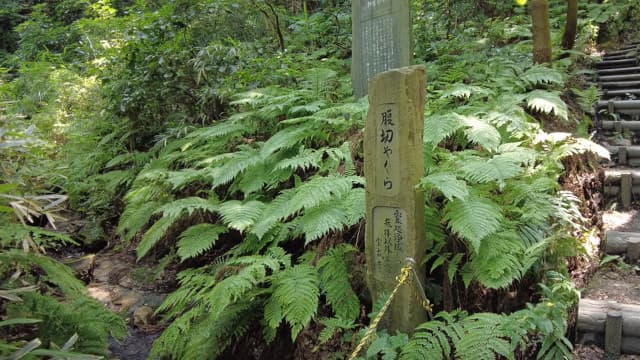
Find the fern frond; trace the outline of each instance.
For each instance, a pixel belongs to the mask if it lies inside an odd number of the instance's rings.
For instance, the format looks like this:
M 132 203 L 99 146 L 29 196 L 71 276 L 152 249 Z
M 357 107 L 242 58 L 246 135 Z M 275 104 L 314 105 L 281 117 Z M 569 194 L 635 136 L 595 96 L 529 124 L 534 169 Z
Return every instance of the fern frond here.
M 472 256 L 471 260 L 467 265 L 473 275 L 483 286 L 496 289 L 508 287 L 513 281 L 519 279 L 523 274 L 523 263 L 524 247 L 518 234 L 512 231 L 508 231 L 490 235 L 483 240 L 477 253 Z
M 226 311 L 217 315 L 213 315 L 208 312 L 205 306 L 195 306 L 173 321 L 154 343 L 150 354 L 151 358 L 163 358 L 169 356 L 174 358 L 195 359 L 217 358 L 235 341 L 245 334 L 256 319 L 260 303 L 243 300 L 228 307 Z
M 197 211 L 202 211 L 212 213 L 217 210 L 217 205 L 211 200 L 204 199 L 199 197 L 188 197 L 172 201 L 162 206 L 153 213 L 162 213 L 162 217 L 151 226 L 145 233 L 136 250 L 138 260 L 144 257 L 166 234 L 169 229 L 176 221 L 185 216 L 190 216 Z
M 423 140 L 425 144 L 430 144 L 434 148 L 443 140 L 455 133 L 458 130 L 464 126 L 460 116 L 454 113 L 449 113 L 442 115 L 427 116 L 425 119 L 424 128 L 424 138 Z
M 148 203 L 136 203 L 128 204 L 120 217 L 118 226 L 116 232 L 122 236 L 125 241 L 130 241 L 148 222 L 161 204 L 158 202 L 153 201 Z
M 210 141 L 217 138 L 224 137 L 229 137 L 229 135 L 237 134 L 245 132 L 247 129 L 247 125 L 239 122 L 226 121 L 221 123 L 211 126 L 195 130 L 186 136 L 187 139 L 201 139 L 204 141 Z
M 181 190 L 186 187 L 192 183 L 197 182 L 205 182 L 207 183 L 212 181 L 209 169 L 182 169 L 179 171 L 172 171 L 168 172 L 168 176 L 166 180 L 171 186 L 172 190 Z
M 472 94 L 477 94 L 483 96 L 487 96 L 493 93 L 492 91 L 486 88 L 479 86 L 470 85 L 462 83 L 453 84 L 446 89 L 441 96 L 441 98 L 445 98 L 454 97 L 460 99 L 466 99 L 470 98 Z
M 538 90 L 534 90 L 527 94 L 525 99 L 527 103 L 527 107 L 533 110 L 547 114 L 552 114 L 564 121 L 568 121 L 568 111 L 566 103 L 562 100 L 557 92 Z
M 354 183 L 362 183 L 362 178 L 353 176 L 349 177 L 333 175 L 328 176 L 316 176 L 292 189 L 288 189 L 284 191 L 269 204 L 265 207 L 264 212 L 265 216 L 255 224 L 251 232 L 260 238 L 278 222 L 284 220 L 305 209 L 310 209 L 322 204 L 344 196 L 351 190 Z
M 243 298 L 246 293 L 267 281 L 268 277 L 267 272 L 269 269 L 274 275 L 279 272 L 284 260 L 282 257 L 278 258 L 271 255 L 263 256 L 247 256 L 229 260 L 225 264 L 228 268 L 238 267 L 237 273 L 229 276 L 220 281 L 210 290 L 203 295 L 203 300 L 207 305 L 212 316 L 217 316 L 225 311 L 230 305 Z
M 354 184 L 363 184 L 363 178 L 355 176 L 344 176 L 331 175 L 327 176 L 317 176 L 295 187 L 295 194 L 290 201 L 290 213 L 294 213 L 300 210 L 305 209 L 312 208 L 322 203 L 327 202 L 345 195 L 351 190 Z
M 261 156 L 265 158 L 281 149 L 291 148 L 301 143 L 305 140 L 317 136 L 317 131 L 311 123 L 288 127 L 276 133 L 265 142 L 260 152 Z
M 324 327 L 318 336 L 318 340 L 320 344 L 324 344 L 328 342 L 335 334 L 343 331 L 353 329 L 356 325 L 351 321 L 345 320 L 341 318 L 323 318 L 318 320 Z
M 334 70 L 326 68 L 312 68 L 305 71 L 304 78 L 306 87 L 314 91 L 316 96 L 326 93 L 331 88 L 331 84 L 335 82 L 335 78 L 337 74 Z
M 165 235 L 165 234 L 174 223 L 175 219 L 168 217 L 162 217 L 157 221 L 146 231 L 136 249 L 137 255 L 137 260 L 141 260 Z
M 455 343 L 456 350 L 455 359 L 474 360 L 497 359 L 497 355 L 509 359 L 513 359 L 513 350 L 508 340 L 511 334 L 505 332 L 503 328 L 503 323 L 510 320 L 507 316 L 490 313 L 479 313 L 470 316 L 461 321 L 465 334 L 460 340 Z
M 533 86 L 540 84 L 547 84 L 545 83 L 560 85 L 564 85 L 564 77 L 558 70 L 541 65 L 535 65 L 529 69 L 521 75 L 521 79 Z
M 70 268 L 50 257 L 32 253 L 16 250 L 0 251 L 0 263 L 11 264 L 16 262 L 26 267 L 37 266 L 45 273 L 45 279 L 49 282 L 59 287 L 62 292 L 67 296 L 71 298 L 80 298 L 85 292 L 85 287 L 83 283 L 77 279 Z
M 433 320 L 419 325 L 409 343 L 404 347 L 400 357 L 401 360 L 443 359 L 447 359 L 451 357 L 452 349 L 451 343 L 456 344 L 464 335 L 464 331 L 458 319 L 467 315 L 464 313 L 451 314 L 443 312 L 439 312 Z
M 317 310 L 319 297 L 318 276 L 316 269 L 309 265 L 301 264 L 287 269 L 274 276 L 272 283 L 272 296 L 269 302 L 276 302 L 282 311 L 283 318 L 291 327 L 292 340 L 295 341 L 299 332 L 311 321 Z
M 224 226 L 212 224 L 199 224 L 191 227 L 184 231 L 180 236 L 177 253 L 182 261 L 201 255 L 212 247 L 218 239 L 220 235 L 226 232 L 227 228 Z
M 573 138 L 568 140 L 557 149 L 553 151 L 555 158 L 560 159 L 574 155 L 583 154 L 589 152 L 598 156 L 603 159 L 610 159 L 610 153 L 607 149 L 600 145 L 590 140 L 582 138 Z
M 230 228 L 243 232 L 257 221 L 263 213 L 265 206 L 265 204 L 257 200 L 249 200 L 244 202 L 236 200 L 232 200 L 220 204 L 217 210 L 224 223 Z
M 335 314 L 340 318 L 345 320 L 354 321 L 358 317 L 360 304 L 357 296 L 350 285 L 349 278 L 349 270 L 347 257 L 352 255 L 356 250 L 352 245 L 342 244 L 329 250 L 326 255 L 320 259 L 317 266 L 320 276 L 320 280 L 321 286 L 326 296 L 327 302 L 332 308 Z
M 348 218 L 342 208 L 337 207 L 330 203 L 325 203 L 305 211 L 302 215 L 297 217 L 293 224 L 300 227 L 300 231 L 305 237 L 305 246 L 332 231 L 338 231 L 344 228 Z
M 500 206 L 491 200 L 473 196 L 471 196 L 464 200 L 456 199 L 448 203 L 445 207 L 445 214 L 444 218 L 448 223 L 449 228 L 455 233 L 466 240 L 471 246 L 476 253 L 480 250 L 481 241 L 489 235 L 497 231 L 502 226 L 503 217 Z
M 506 180 L 514 177 L 521 173 L 523 169 L 521 167 L 518 160 L 511 159 L 509 156 L 497 155 L 488 160 L 475 156 L 465 157 L 461 165 L 461 169 L 467 179 L 474 182 L 481 183 L 496 181 L 502 184 Z
M 467 183 L 463 180 L 458 179 L 455 174 L 451 173 L 440 172 L 438 173 L 434 173 L 422 178 L 419 185 L 425 190 L 430 190 L 431 187 L 434 187 L 444 195 L 447 199 L 452 200 L 456 198 L 463 200 L 468 196 L 469 192 L 468 193 Z
M 96 177 L 100 182 L 104 183 L 104 187 L 107 191 L 111 192 L 115 192 L 119 187 L 123 186 L 127 186 L 131 184 L 135 175 L 135 171 L 132 169 L 127 170 L 115 170 L 104 173 L 97 176 Z
M 292 157 L 288 157 L 282 160 L 275 165 L 275 170 L 289 169 L 294 171 L 299 169 L 305 171 L 319 168 L 319 163 L 321 162 L 324 151 L 323 150 L 307 149 L 303 148 L 296 155 Z
M 461 116 L 460 120 L 465 127 L 464 132 L 466 137 L 472 142 L 481 146 L 488 151 L 493 151 L 500 145 L 501 139 L 501 135 L 492 125 L 472 116 Z
M 247 146 L 243 146 L 241 150 L 230 154 L 226 162 L 221 166 L 214 167 L 211 171 L 210 175 L 213 179 L 212 184 L 211 184 L 214 189 L 219 186 L 229 183 L 245 170 L 262 162 L 264 158 L 258 149 Z
M 156 213 L 162 213 L 163 217 L 167 217 L 172 219 L 176 219 L 183 215 L 191 215 L 196 211 L 203 211 L 213 213 L 217 211 L 217 205 L 214 200 L 204 199 L 200 197 L 188 197 L 176 200 L 175 200 L 162 206 L 156 210 Z

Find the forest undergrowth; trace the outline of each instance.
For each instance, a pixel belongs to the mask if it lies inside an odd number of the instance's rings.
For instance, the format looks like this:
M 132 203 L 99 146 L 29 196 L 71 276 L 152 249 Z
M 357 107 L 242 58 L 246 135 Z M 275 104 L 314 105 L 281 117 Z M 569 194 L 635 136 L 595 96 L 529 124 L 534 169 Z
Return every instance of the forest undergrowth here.
M 107 338 L 124 339 L 127 329 L 124 320 L 87 296 L 82 282 L 55 257 L 71 248 L 95 251 L 105 246 L 114 252 L 135 251 L 138 264 L 159 273 L 177 270 L 176 286 L 156 311 L 166 327 L 153 346 L 149 358 L 201 359 L 218 358 L 342 359 L 350 354 L 385 299 L 370 299 L 364 280 L 364 224 L 363 130 L 368 101 L 351 96 L 350 65 L 350 1 L 183 1 L 67 0 L 53 3 L 5 0 L 0 15 L 4 22 L 0 52 L 0 139 L 2 182 L 0 186 L 0 356 L 79 358 L 107 356 Z M 550 1 L 554 61 L 544 65 L 532 63 L 531 21 L 527 8 L 508 1 L 412 1 L 415 62 L 427 66 L 427 85 L 424 131 L 425 173 L 419 185 L 426 198 L 425 228 L 430 247 L 421 262 L 427 269 L 426 293 L 437 314 L 411 335 L 380 330 L 360 358 L 407 359 L 571 358 L 572 345 L 567 337 L 568 317 L 580 295 L 571 274 L 592 259 L 588 240 L 598 234 L 598 157 L 608 158 L 608 152 L 588 139 L 597 89 L 585 81 L 594 58 L 587 54 L 638 30 L 640 7 L 635 1 L 581 2 L 575 48 L 562 51 L 561 43 L 566 11 L 564 1 Z

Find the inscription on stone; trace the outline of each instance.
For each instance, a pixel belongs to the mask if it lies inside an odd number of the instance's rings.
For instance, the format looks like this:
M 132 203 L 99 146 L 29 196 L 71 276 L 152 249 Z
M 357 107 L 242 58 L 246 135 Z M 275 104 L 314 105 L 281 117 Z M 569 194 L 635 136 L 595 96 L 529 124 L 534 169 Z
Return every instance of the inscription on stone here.
M 403 209 L 395 207 L 390 207 L 380 206 L 373 209 L 373 221 L 374 227 L 376 262 L 376 267 L 383 269 L 389 273 L 398 273 L 403 263 L 404 259 L 406 235 L 406 213 Z
M 410 65 L 411 59 L 411 32 L 410 9 L 408 0 L 354 0 L 352 7 L 352 78 L 355 97 L 361 97 L 367 94 L 368 80 L 376 74 L 392 69 Z
M 392 196 L 397 194 L 400 183 L 400 174 L 401 170 L 400 165 L 399 135 L 398 122 L 398 108 L 396 104 L 383 104 L 378 107 L 376 112 L 379 117 L 377 123 L 377 131 L 378 136 L 376 144 L 377 146 L 377 167 L 383 170 L 385 176 L 376 178 L 376 191 L 380 193 Z

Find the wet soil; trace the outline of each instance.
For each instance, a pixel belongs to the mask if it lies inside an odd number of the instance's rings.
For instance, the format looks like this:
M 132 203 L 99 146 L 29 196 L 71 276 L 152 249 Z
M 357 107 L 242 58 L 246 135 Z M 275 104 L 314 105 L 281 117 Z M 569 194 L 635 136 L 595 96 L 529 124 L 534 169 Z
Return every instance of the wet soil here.
M 168 293 L 167 280 L 162 278 L 164 274 L 158 275 L 154 268 L 136 264 L 135 254 L 126 250 L 113 250 L 106 249 L 95 254 L 80 256 L 76 255 L 64 261 L 74 268 L 78 276 L 87 282 L 87 289 L 88 295 L 101 302 L 108 309 L 121 315 L 127 321 L 129 332 L 128 338 L 120 342 L 110 339 L 109 346 L 109 359 L 136 360 L 146 360 L 154 341 L 160 334 L 164 327 L 154 315 L 154 311 L 162 302 Z

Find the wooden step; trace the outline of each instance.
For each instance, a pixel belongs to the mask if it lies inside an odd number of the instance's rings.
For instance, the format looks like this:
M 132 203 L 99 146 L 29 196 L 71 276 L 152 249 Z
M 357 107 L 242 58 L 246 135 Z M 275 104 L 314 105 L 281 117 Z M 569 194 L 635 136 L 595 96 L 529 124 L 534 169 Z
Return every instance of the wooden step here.
M 640 80 L 640 73 L 636 73 L 634 74 L 629 74 L 607 75 L 598 75 L 595 79 L 601 82 L 622 81 L 627 81 Z
M 637 50 L 639 46 L 637 45 L 628 45 L 617 50 L 607 51 L 604 56 L 610 56 L 623 55 L 629 53 L 629 52 Z
M 604 345 L 605 352 L 618 355 L 621 353 L 628 354 L 640 354 L 640 305 L 632 304 L 622 304 L 615 302 L 587 299 L 580 299 L 578 309 L 577 329 L 579 336 L 578 342 L 584 342 L 584 339 L 595 339 L 599 345 Z
M 616 55 L 607 55 L 603 56 L 603 60 L 606 61 L 618 60 L 634 58 L 638 58 L 638 54 L 637 50 L 632 50 L 624 54 Z
M 634 89 L 640 87 L 640 81 L 614 81 L 610 82 L 602 82 L 598 83 L 598 86 L 604 89 Z
M 621 114 L 634 115 L 640 114 L 640 100 L 610 100 L 606 101 L 601 101 L 597 102 L 596 107 L 597 110 L 603 109 L 607 109 L 607 112 L 611 114 L 617 113 Z
M 640 146 L 606 146 L 607 150 L 609 151 L 611 155 L 615 155 L 617 158 L 616 164 L 624 166 L 640 167 Z
M 638 61 L 635 57 L 630 59 L 614 60 L 609 60 L 611 61 L 606 60 L 602 62 L 596 64 L 596 68 L 601 68 L 622 67 L 634 66 L 638 65 Z
M 627 208 L 630 206 L 635 194 L 640 195 L 640 170 L 623 169 L 605 170 L 605 178 L 603 191 L 605 195 L 617 197 L 620 201 L 623 208 Z
M 607 99 L 612 98 L 621 97 L 640 96 L 640 89 L 624 89 L 614 90 L 606 89 L 602 89 L 600 95 L 601 98 Z
M 601 129 L 608 130 L 623 131 L 621 130 L 640 131 L 640 121 L 613 121 L 606 120 L 598 122 Z
M 637 262 L 640 255 L 640 233 L 629 232 L 625 232 L 609 230 L 605 234 L 605 253 L 613 255 L 625 255 L 628 261 L 632 262 Z
M 597 71 L 598 76 L 602 75 L 620 74 L 631 73 L 639 73 L 640 71 L 640 67 L 635 66 L 637 67 L 624 67 L 620 68 L 598 69 Z

